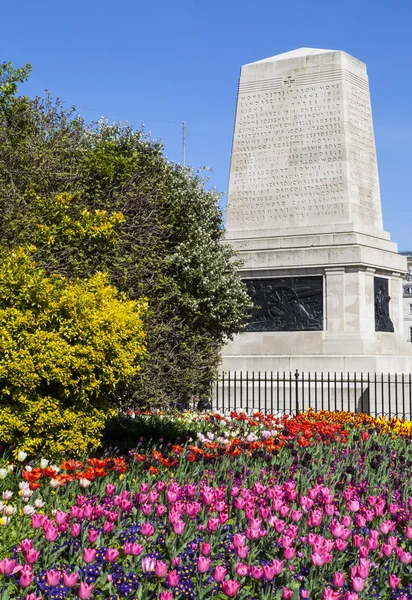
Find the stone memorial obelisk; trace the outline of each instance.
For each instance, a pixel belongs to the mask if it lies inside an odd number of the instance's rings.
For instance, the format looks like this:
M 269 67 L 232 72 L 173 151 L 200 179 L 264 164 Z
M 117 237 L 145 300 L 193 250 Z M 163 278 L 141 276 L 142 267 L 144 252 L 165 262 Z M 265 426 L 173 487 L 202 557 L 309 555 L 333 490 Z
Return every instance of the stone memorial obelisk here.
M 406 270 L 406 259 L 398 254 L 396 245 L 383 230 L 381 204 L 368 80 L 365 64 L 342 51 L 303 48 L 243 66 L 240 75 L 231 163 L 225 240 L 237 249 L 243 263 L 241 274 L 256 305 L 244 332 L 226 345 L 223 352 L 223 370 L 263 371 L 412 372 L 412 345 L 402 341 L 402 277 Z

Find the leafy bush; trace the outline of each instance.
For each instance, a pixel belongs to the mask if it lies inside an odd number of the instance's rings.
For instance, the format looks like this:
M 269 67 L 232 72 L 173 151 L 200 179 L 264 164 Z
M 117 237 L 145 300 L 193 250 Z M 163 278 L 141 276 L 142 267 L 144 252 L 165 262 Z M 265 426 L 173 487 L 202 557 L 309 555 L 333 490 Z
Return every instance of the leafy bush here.
M 28 251 L 20 248 L 13 251 L 0 250 L 0 441 L 31 454 L 43 451 L 50 455 L 63 454 L 70 451 L 76 455 L 84 454 L 90 446 L 98 447 L 106 419 L 112 414 L 111 401 L 117 389 L 136 375 L 146 355 L 143 319 L 148 307 L 146 300 L 134 301 L 127 299 L 108 283 L 107 276 L 98 273 L 87 280 L 68 280 L 59 275 L 49 276 L 36 264 Z
M 0 125 L 0 243 L 9 248 L 36 245 L 35 259 L 49 274 L 58 273 L 70 278 L 89 277 L 98 272 L 108 273 L 110 283 L 133 299 L 148 297 L 150 310 L 145 317 L 149 358 L 139 372 L 117 396 L 118 403 L 137 406 L 162 406 L 190 402 L 195 396 L 200 399 L 209 394 L 209 382 L 216 372 L 220 359 L 220 350 L 225 340 L 242 329 L 250 303 L 245 287 L 239 278 L 231 247 L 225 243 L 222 213 L 219 207 L 219 194 L 206 188 L 204 179 L 190 169 L 172 163 L 165 158 L 161 144 L 127 125 L 102 122 L 87 125 L 74 109 L 64 109 L 59 100 L 55 102 L 49 97 L 32 99 L 16 95 L 16 83 L 28 77 L 29 68 L 14 70 L 10 64 L 0 66 Z

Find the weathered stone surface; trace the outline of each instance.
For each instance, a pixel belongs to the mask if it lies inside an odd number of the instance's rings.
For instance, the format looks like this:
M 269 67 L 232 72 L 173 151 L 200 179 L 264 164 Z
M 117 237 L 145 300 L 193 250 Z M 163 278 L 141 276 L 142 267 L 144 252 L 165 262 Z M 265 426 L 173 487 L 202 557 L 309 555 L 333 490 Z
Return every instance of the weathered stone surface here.
M 303 48 L 241 67 L 231 165 L 227 219 L 228 237 L 233 238 L 270 229 L 274 231 L 284 228 L 352 223 L 357 231 L 382 230 L 382 219 L 368 81 L 365 64 L 343 52 Z

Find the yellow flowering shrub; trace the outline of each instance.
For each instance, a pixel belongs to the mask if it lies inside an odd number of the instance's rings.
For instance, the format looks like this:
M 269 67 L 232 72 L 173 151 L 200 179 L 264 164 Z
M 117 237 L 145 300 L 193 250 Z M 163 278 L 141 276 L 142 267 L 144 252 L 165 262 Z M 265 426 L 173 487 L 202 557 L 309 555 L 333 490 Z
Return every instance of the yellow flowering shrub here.
M 63 454 L 69 450 L 78 455 L 85 454 L 90 447 L 97 447 L 106 421 L 112 414 L 117 389 L 138 373 L 146 354 L 143 318 L 147 310 L 147 300 L 130 301 L 107 282 L 107 277 L 100 273 L 86 280 L 69 281 L 62 276 L 49 276 L 37 266 L 27 250 L 18 249 L 13 251 L 0 250 L 0 442 L 13 445 L 15 452 L 22 450 L 32 455 L 42 451 L 50 455 Z

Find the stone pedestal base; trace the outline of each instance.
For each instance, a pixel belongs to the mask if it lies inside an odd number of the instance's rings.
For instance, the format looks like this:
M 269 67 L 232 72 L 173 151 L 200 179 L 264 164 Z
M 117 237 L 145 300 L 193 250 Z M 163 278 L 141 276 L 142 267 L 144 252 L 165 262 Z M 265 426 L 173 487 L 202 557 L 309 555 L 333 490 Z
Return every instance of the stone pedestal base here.
M 222 371 L 281 371 L 375 373 L 403 373 L 412 371 L 412 345 L 403 340 L 402 276 L 406 269 L 406 259 L 398 254 L 396 246 L 383 236 L 346 231 L 338 231 L 327 234 L 314 234 L 309 231 L 304 235 L 297 235 L 292 231 L 265 238 L 234 239 L 228 240 L 237 249 L 244 264 L 240 273 L 243 280 L 276 277 L 323 276 L 324 311 L 323 331 L 253 331 L 240 334 L 224 346 Z M 390 316 L 395 331 L 391 333 L 376 331 L 375 316 L 375 277 L 387 280 L 390 299 Z

